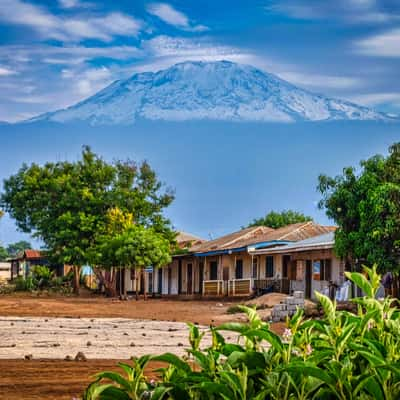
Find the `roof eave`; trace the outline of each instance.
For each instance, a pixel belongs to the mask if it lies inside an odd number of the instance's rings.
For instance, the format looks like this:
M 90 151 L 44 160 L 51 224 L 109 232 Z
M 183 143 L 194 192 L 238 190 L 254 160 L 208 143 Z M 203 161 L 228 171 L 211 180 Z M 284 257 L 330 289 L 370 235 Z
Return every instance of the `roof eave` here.
M 333 241 L 332 243 L 318 244 L 307 245 L 296 247 L 286 247 L 284 246 L 280 248 L 266 249 L 261 249 L 250 252 L 250 253 L 254 255 L 271 254 L 277 254 L 281 253 L 284 254 L 296 252 L 301 252 L 313 250 L 320 250 L 333 249 L 334 245 Z

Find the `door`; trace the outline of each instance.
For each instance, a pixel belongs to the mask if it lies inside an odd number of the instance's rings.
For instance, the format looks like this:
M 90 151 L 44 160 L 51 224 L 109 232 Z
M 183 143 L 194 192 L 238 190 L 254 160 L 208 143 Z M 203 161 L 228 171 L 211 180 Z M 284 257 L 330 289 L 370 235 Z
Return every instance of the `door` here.
M 211 261 L 209 265 L 210 265 L 210 280 L 217 280 L 218 278 L 218 265 L 216 261 Z
M 201 262 L 199 264 L 199 292 L 201 293 L 203 292 L 203 288 L 204 272 L 204 264 L 205 263 Z
M 243 260 L 239 259 L 240 260 L 236 260 L 235 277 L 235 279 L 242 279 L 243 277 Z
M 179 260 L 178 263 L 178 294 L 181 294 L 182 288 L 182 260 Z
M 149 272 L 148 275 L 148 293 L 153 293 L 153 272 Z
M 229 288 L 229 281 L 230 275 L 229 266 L 224 266 L 226 267 L 223 267 L 223 281 L 224 288 L 223 286 L 224 294 L 226 295 L 228 294 Z
M 311 260 L 306 260 L 305 279 L 305 297 L 307 298 L 311 298 L 311 294 L 312 278 L 312 264 Z
M 223 280 L 225 281 L 229 281 L 229 267 L 225 266 L 224 268 L 223 266 Z
M 190 263 L 191 264 L 187 264 L 187 294 L 192 294 L 193 292 L 193 277 L 192 264 Z
M 288 278 L 288 267 L 290 260 L 290 255 L 285 255 L 283 256 L 282 267 L 282 278 Z
M 164 269 L 160 268 L 158 270 L 158 292 L 161 296 L 162 293 L 163 275 L 163 270 Z

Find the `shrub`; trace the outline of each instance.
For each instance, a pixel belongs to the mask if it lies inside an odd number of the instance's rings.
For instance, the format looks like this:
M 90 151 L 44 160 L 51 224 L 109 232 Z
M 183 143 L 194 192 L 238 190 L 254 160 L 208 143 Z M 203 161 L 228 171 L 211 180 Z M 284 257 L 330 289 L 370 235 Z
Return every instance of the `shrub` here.
M 13 282 L 15 286 L 15 290 L 18 291 L 31 291 L 35 290 L 36 286 L 36 285 L 35 281 L 31 275 L 26 278 L 19 276 Z
M 132 365 L 120 364 L 125 374 L 105 372 L 98 374 L 95 381 L 86 389 L 84 400 L 107 399 L 220 399 L 224 400 L 233 399 L 272 399 L 276 400 L 303 399 L 365 399 L 400 399 L 400 313 L 392 304 L 392 299 L 379 300 L 375 298 L 380 280 L 375 268 L 365 268 L 369 279 L 358 273 L 348 273 L 348 277 L 362 289 L 366 296 L 354 300 L 358 308 L 356 314 L 336 310 L 336 304 L 323 294 L 316 294 L 325 313 L 321 320 L 306 320 L 301 309 L 287 322 L 288 326 L 281 338 L 269 329 L 269 324 L 262 321 L 254 309 L 242 306 L 249 319 L 248 323 L 229 323 L 210 329 L 212 345 L 201 350 L 200 346 L 203 335 L 196 326 L 190 324 L 188 357 L 181 358 L 169 353 L 159 356 L 146 356 L 138 359 L 134 358 Z M 160 370 L 161 375 L 158 383 L 146 380 L 143 371 L 150 360 L 163 361 L 169 365 Z M 224 331 L 235 332 L 240 336 L 236 343 L 228 343 L 220 333 Z
M 34 280 L 36 283 L 38 289 L 46 289 L 50 287 L 51 286 L 51 282 L 54 276 L 54 271 L 51 271 L 49 267 L 45 266 L 37 265 L 32 268 L 32 276 Z

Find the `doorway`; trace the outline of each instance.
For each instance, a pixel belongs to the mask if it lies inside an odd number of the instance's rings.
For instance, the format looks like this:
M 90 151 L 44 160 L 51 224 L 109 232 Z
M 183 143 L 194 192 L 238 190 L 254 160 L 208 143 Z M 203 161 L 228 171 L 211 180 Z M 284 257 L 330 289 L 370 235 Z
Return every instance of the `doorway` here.
M 218 278 L 218 265 L 216 261 L 211 261 L 210 264 L 210 280 L 217 280 Z
M 204 273 L 204 264 L 205 263 L 201 262 L 199 264 L 199 291 L 202 295 L 203 291 L 203 287 Z
M 190 263 L 188 264 L 187 265 L 187 294 L 190 294 L 190 296 L 193 292 L 193 277 L 192 264 Z
M 311 260 L 306 260 L 305 279 L 305 297 L 309 299 L 311 296 L 312 276 L 312 264 Z
M 290 255 L 285 255 L 283 256 L 282 265 L 282 278 L 288 278 L 288 268 L 290 261 Z
M 163 270 L 164 269 L 160 268 L 158 270 L 158 292 L 161 296 L 162 293 L 163 275 Z
M 178 264 L 178 294 L 181 294 L 182 290 L 182 261 L 183 260 L 179 259 Z

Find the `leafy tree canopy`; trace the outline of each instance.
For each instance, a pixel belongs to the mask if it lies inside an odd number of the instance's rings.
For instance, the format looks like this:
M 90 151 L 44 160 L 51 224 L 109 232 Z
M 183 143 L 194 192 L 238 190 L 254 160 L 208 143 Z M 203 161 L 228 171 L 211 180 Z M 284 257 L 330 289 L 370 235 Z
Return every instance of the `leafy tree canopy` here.
M 25 240 L 10 244 L 7 247 L 7 251 L 9 255 L 10 256 L 14 256 L 18 254 L 18 253 L 27 249 L 31 249 L 32 247 L 31 243 Z
M 400 143 L 395 143 L 390 147 L 388 156 L 376 155 L 367 160 L 359 162 L 361 167 L 358 171 L 352 167 L 345 168 L 342 175 L 331 177 L 320 175 L 318 188 L 322 195 L 320 207 L 325 208 L 327 215 L 335 221 L 339 228 L 335 234 L 335 248 L 337 255 L 353 262 L 377 263 L 382 271 L 392 270 L 399 270 L 400 254 Z
M 39 238 L 44 242 L 49 254 L 56 262 L 70 264 L 79 267 L 91 261 L 98 245 L 100 234 L 105 232 L 109 224 L 109 214 L 114 208 L 124 215 L 130 215 L 131 220 L 145 228 L 150 228 L 170 241 L 174 241 L 175 236 L 169 220 L 164 217 L 163 210 L 175 199 L 170 190 L 162 191 L 162 184 L 147 162 L 138 164 L 130 160 L 108 163 L 91 151 L 89 147 L 84 147 L 81 158 L 75 162 L 64 161 L 54 163 L 23 165 L 17 173 L 4 181 L 4 190 L 0 199 L 0 204 L 16 221 L 17 225 L 22 231 L 30 233 Z
M 9 256 L 8 252 L 7 251 L 5 247 L 4 249 L 4 247 L 0 245 L 0 261 L 5 261 Z
M 258 226 L 265 226 L 276 229 L 287 225 L 302 222 L 312 221 L 312 218 L 301 213 L 296 211 L 290 210 L 284 210 L 280 212 L 272 211 L 267 214 L 263 217 L 253 220 L 247 227 Z

